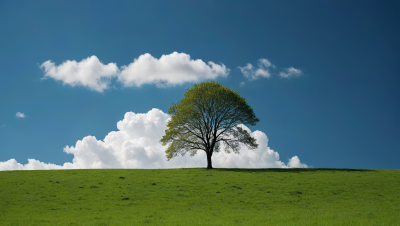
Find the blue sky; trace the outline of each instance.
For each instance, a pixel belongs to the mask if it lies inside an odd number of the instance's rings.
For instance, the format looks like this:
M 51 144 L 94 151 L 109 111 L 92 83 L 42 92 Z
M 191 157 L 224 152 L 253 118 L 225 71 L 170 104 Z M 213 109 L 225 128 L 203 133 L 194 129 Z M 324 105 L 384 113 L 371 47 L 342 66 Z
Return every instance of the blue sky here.
M 256 154 L 263 157 L 258 163 L 243 149 L 243 161 L 239 157 L 213 156 L 217 167 L 288 167 L 294 156 L 309 167 L 322 168 L 355 168 L 398 169 L 400 154 L 399 56 L 400 24 L 400 5 L 398 1 L 320 1 L 85 1 L 25 1 L 0 1 L 0 165 L 5 169 L 36 169 L 34 162 L 27 168 L 18 168 L 28 163 L 28 159 L 37 159 L 38 169 L 49 163 L 57 165 L 75 161 L 82 168 L 104 167 L 163 168 L 160 148 L 155 135 L 162 131 L 168 108 L 181 99 L 188 88 L 203 81 L 214 80 L 237 91 L 246 99 L 260 121 L 257 126 L 247 126 L 264 145 Z M 206 166 L 206 159 L 200 155 L 192 159 L 187 156 L 174 159 L 171 167 Z M 111 145 L 112 134 L 105 140 L 111 131 L 120 131 L 118 136 L 125 137 L 124 144 Z M 116 162 L 124 160 L 124 164 L 106 162 L 107 157 L 99 155 L 112 153 Z M 158 156 L 157 164 L 152 162 L 151 153 Z M 151 123 L 152 129 L 141 134 L 136 131 L 144 131 Z M 66 72 L 57 71 L 63 64 Z M 129 147 L 129 151 L 122 153 L 121 148 Z M 17 113 L 24 113 L 23 117 L 17 117 Z M 94 157 L 97 162 L 89 163 Z

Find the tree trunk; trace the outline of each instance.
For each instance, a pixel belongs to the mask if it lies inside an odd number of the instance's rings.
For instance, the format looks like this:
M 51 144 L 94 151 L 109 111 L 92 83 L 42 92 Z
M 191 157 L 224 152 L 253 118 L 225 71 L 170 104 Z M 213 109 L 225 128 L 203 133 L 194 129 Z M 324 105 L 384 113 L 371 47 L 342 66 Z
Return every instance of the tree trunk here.
M 212 152 L 211 151 L 207 153 L 207 169 L 212 169 L 213 167 L 212 166 L 211 155 L 212 157 Z

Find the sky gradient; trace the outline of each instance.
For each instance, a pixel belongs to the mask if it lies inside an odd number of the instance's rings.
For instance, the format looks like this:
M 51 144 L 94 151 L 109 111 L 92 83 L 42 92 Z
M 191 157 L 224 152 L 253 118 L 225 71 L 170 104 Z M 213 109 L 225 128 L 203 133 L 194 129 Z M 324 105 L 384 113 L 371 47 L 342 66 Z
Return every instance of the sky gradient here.
M 42 1 L 0 1 L 0 170 L 19 169 L 11 167 L 27 164 L 29 159 L 60 166 L 75 161 L 82 168 L 119 168 L 207 167 L 205 156 L 179 157 L 164 164 L 162 147 L 156 142 L 162 134 L 169 106 L 183 98 L 184 92 L 195 84 L 208 80 L 214 80 L 237 91 L 246 99 L 260 121 L 256 126 L 247 126 L 263 145 L 255 154 L 243 149 L 243 156 L 213 156 L 214 167 L 294 167 L 337 168 L 399 169 L 400 149 L 399 59 L 400 21 L 400 3 L 396 1 L 326 1 L 72 1 L 64 2 Z

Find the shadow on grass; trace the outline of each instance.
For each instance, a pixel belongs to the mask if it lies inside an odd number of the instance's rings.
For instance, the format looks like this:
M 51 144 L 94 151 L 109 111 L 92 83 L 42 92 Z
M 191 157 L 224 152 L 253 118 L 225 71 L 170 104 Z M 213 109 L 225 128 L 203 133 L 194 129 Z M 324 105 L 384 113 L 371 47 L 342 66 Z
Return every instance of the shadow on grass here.
M 276 168 L 256 169 L 248 168 L 215 168 L 210 171 L 223 171 L 244 172 L 250 173 L 273 172 L 280 172 L 285 173 L 283 172 L 300 173 L 311 173 L 324 171 L 341 172 L 374 172 L 377 170 L 367 169 L 357 169 L 337 168 L 290 168 L 288 169 Z

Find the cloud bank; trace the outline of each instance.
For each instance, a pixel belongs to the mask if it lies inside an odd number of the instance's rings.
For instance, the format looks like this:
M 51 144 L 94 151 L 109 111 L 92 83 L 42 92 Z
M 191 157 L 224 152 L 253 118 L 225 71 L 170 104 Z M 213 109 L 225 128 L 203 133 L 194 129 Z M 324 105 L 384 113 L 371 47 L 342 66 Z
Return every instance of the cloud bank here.
M 215 79 L 218 77 L 226 77 L 229 73 L 229 69 L 223 64 L 219 64 L 209 61 L 207 64 L 200 59 L 192 60 L 188 54 L 174 52 L 168 55 L 162 55 L 159 60 L 147 53 L 140 56 L 127 66 L 123 66 L 119 69 L 115 63 L 103 64 L 96 56 L 92 56 L 79 62 L 69 60 L 57 66 L 49 60 L 41 64 L 40 68 L 44 70 L 45 75 L 42 79 L 51 78 L 72 86 L 83 86 L 95 91 L 102 92 L 110 87 L 110 82 L 113 77 L 117 77 L 117 80 L 126 87 L 135 86 L 139 87 L 144 84 L 155 84 L 159 87 L 172 86 L 179 85 L 188 82 L 197 82 L 209 79 Z
M 16 117 L 21 118 L 25 118 L 25 114 L 20 112 L 17 112 L 16 115 Z
M 102 140 L 98 140 L 93 136 L 87 136 L 76 142 L 75 146 L 67 146 L 63 149 L 65 153 L 74 155 L 73 161 L 59 165 L 48 163 L 44 163 L 34 159 L 28 159 L 28 164 L 20 164 L 14 158 L 4 162 L 0 162 L 0 170 L 32 170 L 55 169 L 81 169 L 104 168 L 140 168 L 149 169 L 168 168 L 207 167 L 206 156 L 203 151 L 198 151 L 197 155 L 193 157 L 186 155 L 177 157 L 168 161 L 164 154 L 167 147 L 161 145 L 159 141 L 164 134 L 170 116 L 158 109 L 155 108 L 144 114 L 140 114 L 131 112 L 127 112 L 122 120 L 117 123 L 118 131 L 112 131 Z M 304 168 L 309 167 L 305 164 L 301 163 L 297 156 L 292 157 L 287 164 L 281 161 L 278 153 L 268 147 L 268 139 L 265 133 L 258 131 L 251 132 L 245 125 L 243 128 L 248 130 L 257 140 L 259 147 L 255 150 L 249 150 L 245 147 L 242 147 L 239 155 L 232 153 L 228 154 L 223 151 L 212 154 L 213 167 L 220 168 Z

